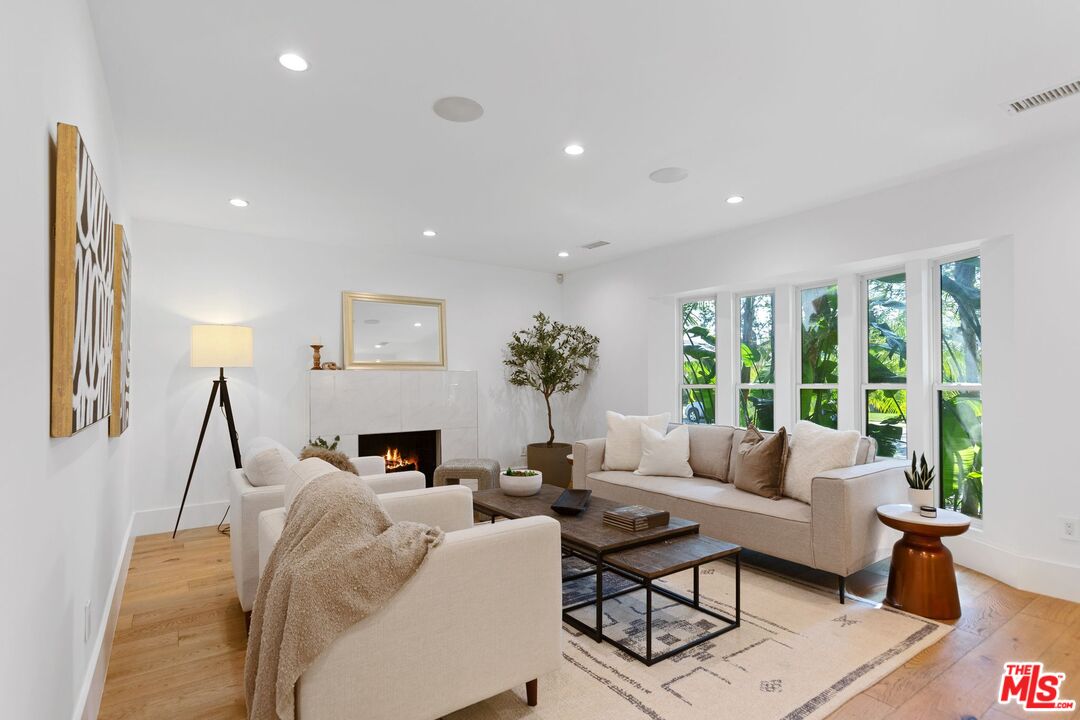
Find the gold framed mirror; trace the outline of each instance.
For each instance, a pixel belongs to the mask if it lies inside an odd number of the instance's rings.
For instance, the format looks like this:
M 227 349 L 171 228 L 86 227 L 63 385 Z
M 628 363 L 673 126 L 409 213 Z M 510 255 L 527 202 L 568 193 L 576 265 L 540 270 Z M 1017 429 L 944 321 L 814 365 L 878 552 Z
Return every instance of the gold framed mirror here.
M 446 369 L 445 312 L 445 300 L 351 292 L 342 293 L 344 365 L 345 369 Z

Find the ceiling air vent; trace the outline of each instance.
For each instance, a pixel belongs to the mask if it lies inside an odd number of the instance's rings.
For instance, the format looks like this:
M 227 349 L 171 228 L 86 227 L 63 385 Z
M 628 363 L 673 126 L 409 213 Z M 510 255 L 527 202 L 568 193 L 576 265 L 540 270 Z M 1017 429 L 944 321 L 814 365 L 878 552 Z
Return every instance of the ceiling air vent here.
M 1080 94 L 1080 79 L 1072 82 L 1020 99 L 1008 103 L 1004 106 L 1007 112 L 1017 114 L 1046 105 L 1061 99 Z
M 612 244 L 610 242 L 601 240 L 596 241 L 581 246 L 581 247 L 588 250 L 592 250 Z

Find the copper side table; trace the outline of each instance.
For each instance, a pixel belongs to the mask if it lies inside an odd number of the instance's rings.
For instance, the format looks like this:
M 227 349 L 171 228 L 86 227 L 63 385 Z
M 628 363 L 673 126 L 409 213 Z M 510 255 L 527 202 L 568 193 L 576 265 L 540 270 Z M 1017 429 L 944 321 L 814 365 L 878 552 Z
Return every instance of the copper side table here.
M 931 619 L 950 620 L 962 616 L 951 552 L 941 542 L 941 537 L 961 535 L 970 527 L 970 518 L 958 512 L 938 508 L 936 518 L 924 518 L 907 504 L 891 504 L 877 507 L 878 518 L 887 526 L 903 532 L 903 537 L 894 544 L 885 603 L 896 608 Z

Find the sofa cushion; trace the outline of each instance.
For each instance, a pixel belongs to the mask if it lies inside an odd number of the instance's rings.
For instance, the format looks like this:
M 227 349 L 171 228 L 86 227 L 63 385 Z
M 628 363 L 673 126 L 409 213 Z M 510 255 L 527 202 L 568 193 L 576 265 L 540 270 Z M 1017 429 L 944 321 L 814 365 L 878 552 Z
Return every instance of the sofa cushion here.
M 641 457 L 641 437 L 640 426 L 644 424 L 660 432 L 666 427 L 670 418 L 670 413 L 648 416 L 625 416 L 617 412 L 606 411 L 607 432 L 603 463 L 603 470 L 623 470 L 632 471 L 638 468 Z
M 781 497 L 784 472 L 788 449 L 787 433 L 783 427 L 774 435 L 766 439 L 752 424 L 747 430 L 737 450 L 737 462 L 733 480 L 737 489 L 772 499 Z
M 734 430 L 731 426 L 690 424 L 684 425 L 668 424 L 668 432 L 677 427 L 687 427 L 690 438 L 690 451 L 689 462 L 694 475 L 730 483 L 729 458 L 731 454 Z
M 325 475 L 341 471 L 320 458 L 309 458 L 298 462 L 290 471 L 291 477 L 284 487 L 284 506 L 287 513 L 296 496 L 309 482 Z
M 860 465 L 870 463 L 876 461 L 878 446 L 876 439 L 864 436 L 860 438 L 856 457 L 855 464 Z
M 783 495 L 807 503 L 811 503 L 811 489 L 813 478 L 825 471 L 853 466 L 856 461 L 860 437 L 858 431 L 839 431 L 823 427 L 809 421 L 800 421 L 796 425 L 792 440 L 783 487 Z
M 623 471 L 599 471 L 588 475 L 588 479 L 629 487 L 712 506 L 721 507 L 804 523 L 811 522 L 811 510 L 809 505 L 786 498 L 773 500 L 739 490 L 734 485 L 727 483 L 718 483 L 708 478 L 696 477 L 684 478 L 660 476 L 645 476 Z M 657 503 L 658 509 L 665 509 L 661 503 Z
M 679 477 L 690 477 L 694 474 L 688 461 L 689 455 L 689 434 L 686 426 L 678 426 L 666 435 L 643 424 L 640 427 L 642 449 L 641 460 L 638 468 L 635 473 L 641 475 L 659 475 Z

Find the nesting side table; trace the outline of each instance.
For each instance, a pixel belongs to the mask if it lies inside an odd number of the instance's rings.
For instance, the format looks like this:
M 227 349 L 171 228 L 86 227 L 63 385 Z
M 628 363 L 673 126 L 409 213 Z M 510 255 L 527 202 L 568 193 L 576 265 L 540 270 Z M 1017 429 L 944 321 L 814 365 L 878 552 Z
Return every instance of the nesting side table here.
M 941 542 L 941 537 L 961 535 L 970 527 L 970 519 L 961 513 L 938 508 L 936 518 L 925 518 L 905 504 L 891 504 L 877 507 L 878 518 L 887 526 L 903 532 L 903 537 L 894 544 L 885 603 L 889 605 L 927 618 L 945 620 L 956 619 L 962 616 L 951 552 Z

